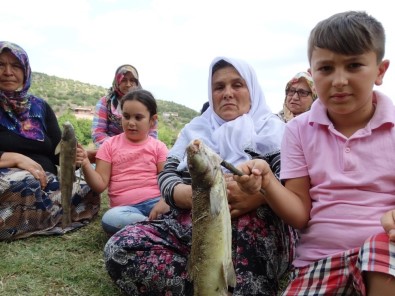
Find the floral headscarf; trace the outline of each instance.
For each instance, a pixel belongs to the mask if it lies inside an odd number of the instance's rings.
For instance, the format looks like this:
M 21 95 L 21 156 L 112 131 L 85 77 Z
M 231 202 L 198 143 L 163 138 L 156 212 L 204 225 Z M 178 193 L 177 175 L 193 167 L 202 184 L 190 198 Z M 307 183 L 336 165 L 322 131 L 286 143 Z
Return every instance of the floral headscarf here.
M 308 85 L 309 88 L 312 93 L 312 97 L 313 101 L 317 99 L 317 94 L 315 89 L 313 80 L 309 72 L 298 72 L 286 85 L 286 90 L 292 86 L 292 84 L 299 82 L 300 80 L 304 80 Z M 294 118 L 295 116 L 288 108 L 286 105 L 287 96 L 285 96 L 283 107 L 283 111 L 280 111 L 279 116 L 286 122 L 287 122 Z
M 0 41 L 0 55 L 5 50 L 9 50 L 19 61 L 23 67 L 24 77 L 24 82 L 22 88 L 12 92 L 0 90 L 0 124 L 9 130 L 16 133 L 25 138 L 41 141 L 44 141 L 44 132 L 45 126 L 43 118 L 44 101 L 28 93 L 31 83 L 31 70 L 29 60 L 27 54 L 19 45 L 6 41 Z
M 244 61 L 238 59 L 222 57 L 217 57 L 212 62 L 209 69 L 208 88 L 208 96 L 210 105 L 203 114 L 195 118 L 183 128 L 176 142 L 169 152 L 169 157 L 173 157 L 179 160 L 180 164 L 177 170 L 182 170 L 186 168 L 186 163 L 185 149 L 190 142 L 195 139 L 200 139 L 207 145 L 220 155 L 221 158 L 235 165 L 237 165 L 251 158 L 246 150 L 263 155 L 279 151 L 281 145 L 282 137 L 285 125 L 270 109 L 266 102 L 264 95 L 254 70 L 249 64 Z M 214 65 L 222 59 L 232 65 L 246 82 L 250 94 L 251 106 L 250 110 L 245 114 L 230 121 L 225 121 L 218 116 L 213 110 L 212 89 L 212 70 Z
M 133 76 L 137 81 L 137 88 L 140 89 L 142 88 L 139 79 L 138 73 L 136 68 L 128 64 L 124 64 L 117 68 L 114 77 L 112 85 L 107 96 L 108 100 L 107 99 L 108 119 L 109 121 L 116 125 L 119 130 L 122 130 L 121 123 L 121 112 L 119 102 L 120 98 L 124 95 L 119 88 L 121 82 L 127 72 L 131 72 Z

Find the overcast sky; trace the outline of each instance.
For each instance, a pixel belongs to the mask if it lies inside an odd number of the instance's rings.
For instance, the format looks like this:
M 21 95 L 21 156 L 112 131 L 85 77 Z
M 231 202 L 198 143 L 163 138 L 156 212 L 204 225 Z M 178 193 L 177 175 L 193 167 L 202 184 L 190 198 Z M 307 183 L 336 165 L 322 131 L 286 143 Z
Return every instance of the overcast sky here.
M 317 22 L 335 13 L 350 10 L 364 10 L 378 19 L 385 26 L 387 38 L 386 58 L 392 60 L 395 54 L 395 18 L 386 1 L 379 0 L 371 1 L 362 0 L 300 1 L 279 0 L 275 1 L 251 0 L 236 1 L 232 0 L 85 0 L 0 0 L 0 38 L 19 44 L 27 51 L 33 71 L 110 88 L 116 67 L 122 64 L 132 64 L 139 70 L 141 84 L 159 99 L 179 103 L 198 111 L 207 99 L 208 67 L 215 56 L 237 57 L 246 60 L 255 68 L 267 101 L 273 112 L 277 112 L 282 108 L 285 84 L 293 75 L 309 67 L 306 54 L 308 34 Z M 384 84 L 377 88 L 395 99 L 395 86 L 395 64 L 391 64 L 384 80 Z

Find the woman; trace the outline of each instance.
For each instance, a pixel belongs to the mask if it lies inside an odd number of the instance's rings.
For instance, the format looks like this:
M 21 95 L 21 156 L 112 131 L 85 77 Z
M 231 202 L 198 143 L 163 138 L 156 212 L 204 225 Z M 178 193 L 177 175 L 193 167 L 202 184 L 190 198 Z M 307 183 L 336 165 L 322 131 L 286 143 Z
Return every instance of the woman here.
M 121 120 L 120 99 L 130 90 L 142 88 L 139 79 L 137 69 L 131 65 L 126 64 L 119 66 L 115 73 L 112 86 L 109 90 L 108 94 L 100 99 L 96 105 L 92 126 L 92 136 L 94 144 L 98 147 L 108 138 L 123 132 L 122 127 Z M 157 124 L 150 130 L 150 135 L 157 139 Z
M 278 115 L 285 123 L 297 116 L 309 110 L 312 104 L 317 97 L 317 94 L 315 90 L 314 83 L 311 76 L 308 72 L 299 72 L 286 84 L 285 93 L 285 98 L 283 108 Z
M 31 83 L 31 70 L 27 54 L 22 48 L 15 44 L 5 41 L 0 41 L 0 185 L 0 240 L 11 240 L 37 234 L 63 233 L 64 230 L 55 226 L 61 221 L 62 209 L 60 202 L 60 196 L 59 181 L 56 176 L 59 159 L 55 155 L 55 148 L 61 139 L 61 133 L 55 114 L 46 101 L 28 93 Z M 100 196 L 92 192 L 86 184 L 81 184 L 72 198 L 72 219 L 76 222 L 67 230 L 82 226 L 98 212 L 100 205 Z
M 240 60 L 218 57 L 211 63 L 209 75 L 209 107 L 204 113 L 185 126 L 175 144 L 169 153 L 164 169 L 159 176 L 159 183 L 162 195 L 171 208 L 171 212 L 164 215 L 162 220 L 143 222 L 126 227 L 115 234 L 107 243 L 105 249 L 105 259 L 108 272 L 124 293 L 131 295 L 164 295 L 170 292 L 174 295 L 192 295 L 192 285 L 188 279 L 187 264 L 191 246 L 191 217 L 192 195 L 191 182 L 185 157 L 185 149 L 192 139 L 199 138 L 230 163 L 236 165 L 254 157 L 264 158 L 278 177 L 280 166 L 280 147 L 284 124 L 268 107 L 254 71 L 248 64 Z M 257 194 L 250 196 L 243 193 L 232 178 L 227 178 L 228 199 L 232 220 L 232 256 L 237 278 L 237 284 L 232 295 L 276 295 L 279 288 L 279 279 L 287 271 L 292 260 L 295 240 L 295 232 L 282 222 L 265 203 L 263 195 Z

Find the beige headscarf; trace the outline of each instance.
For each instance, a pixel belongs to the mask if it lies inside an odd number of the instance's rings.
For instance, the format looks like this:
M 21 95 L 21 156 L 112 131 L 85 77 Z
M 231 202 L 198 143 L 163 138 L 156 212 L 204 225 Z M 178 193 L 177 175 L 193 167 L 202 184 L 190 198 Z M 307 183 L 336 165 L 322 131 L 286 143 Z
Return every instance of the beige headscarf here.
M 305 81 L 306 81 L 312 93 L 312 97 L 313 101 L 317 99 L 317 94 L 315 89 L 313 80 L 311 76 L 308 72 L 298 72 L 286 85 L 285 90 L 289 88 L 293 84 L 303 79 Z M 287 96 L 285 96 L 283 107 L 282 111 L 279 112 L 279 116 L 284 122 L 288 122 L 296 116 L 287 108 L 286 104 Z

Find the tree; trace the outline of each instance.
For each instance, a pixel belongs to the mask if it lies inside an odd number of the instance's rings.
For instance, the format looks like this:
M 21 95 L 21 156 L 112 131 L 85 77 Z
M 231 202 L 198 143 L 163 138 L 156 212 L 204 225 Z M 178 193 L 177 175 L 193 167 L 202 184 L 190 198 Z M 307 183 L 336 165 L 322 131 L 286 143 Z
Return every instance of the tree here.
M 62 131 L 63 129 L 63 123 L 67 121 L 69 121 L 73 126 L 76 137 L 79 143 L 83 145 L 84 146 L 86 146 L 92 143 L 91 130 L 91 124 L 92 124 L 91 120 L 87 119 L 77 119 L 75 115 L 69 112 L 66 112 L 58 118 L 58 122 L 61 129 Z

